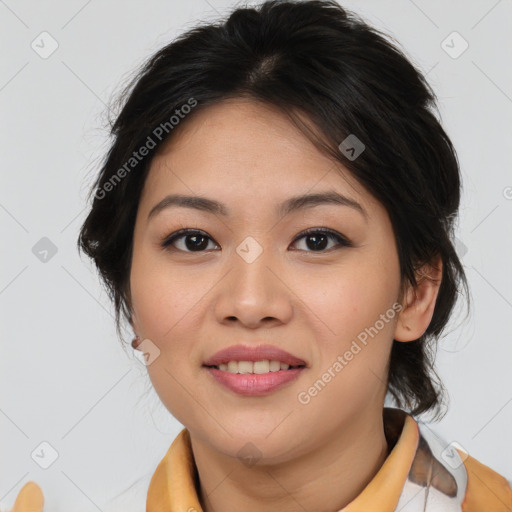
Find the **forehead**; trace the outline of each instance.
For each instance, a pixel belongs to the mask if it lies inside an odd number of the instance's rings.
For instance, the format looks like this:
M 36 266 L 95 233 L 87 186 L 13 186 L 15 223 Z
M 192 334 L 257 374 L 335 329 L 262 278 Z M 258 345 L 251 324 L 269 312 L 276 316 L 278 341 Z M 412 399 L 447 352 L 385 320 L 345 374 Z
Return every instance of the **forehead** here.
M 272 166 L 274 175 L 283 174 L 284 168 L 275 166 L 280 162 L 303 161 L 304 165 L 297 167 L 306 167 L 306 163 L 313 162 L 317 167 L 320 162 L 328 164 L 330 159 L 320 153 L 304 135 L 282 111 L 270 105 L 243 98 L 227 100 L 204 108 L 190 116 L 170 139 L 156 158 L 164 158 L 169 163 L 178 164 L 185 160 L 195 160 L 195 167 L 212 168 L 219 171 L 223 169 L 241 167 L 241 173 L 257 167 L 260 171 Z
M 248 99 L 229 99 L 205 108 L 184 119 L 176 131 L 153 159 L 147 179 L 143 196 L 157 196 L 169 191 L 218 197 L 225 201 L 249 198 L 255 200 L 259 197 L 262 201 L 280 200 L 291 195 L 304 194 L 309 191 L 333 189 L 369 206 L 373 199 L 343 165 L 322 153 L 313 144 L 285 114 L 275 107 Z

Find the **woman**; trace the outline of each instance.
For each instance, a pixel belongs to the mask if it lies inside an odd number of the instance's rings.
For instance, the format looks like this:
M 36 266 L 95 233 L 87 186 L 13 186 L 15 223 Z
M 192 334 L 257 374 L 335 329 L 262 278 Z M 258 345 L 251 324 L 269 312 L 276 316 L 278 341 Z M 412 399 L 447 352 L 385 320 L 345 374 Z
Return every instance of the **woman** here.
M 512 511 L 512 492 L 506 479 L 453 445 L 442 442 L 414 419 L 422 413 L 440 414 L 443 401 L 442 387 L 432 368 L 430 349 L 443 331 L 466 277 L 451 240 L 460 197 L 460 176 L 455 149 L 433 113 L 436 97 L 421 74 L 388 39 L 331 0 L 298 2 L 266 2 L 257 8 L 239 8 L 223 23 L 198 26 L 155 54 L 126 91 L 126 101 L 112 129 L 114 140 L 94 188 L 93 206 L 80 232 L 79 247 L 94 260 L 114 300 L 119 323 L 126 318 L 136 334 L 132 346 L 142 352 L 152 384 L 169 412 L 185 426 L 153 473 L 147 495 L 147 511 L 380 511 Z M 383 407 L 387 395 L 394 399 L 397 408 Z

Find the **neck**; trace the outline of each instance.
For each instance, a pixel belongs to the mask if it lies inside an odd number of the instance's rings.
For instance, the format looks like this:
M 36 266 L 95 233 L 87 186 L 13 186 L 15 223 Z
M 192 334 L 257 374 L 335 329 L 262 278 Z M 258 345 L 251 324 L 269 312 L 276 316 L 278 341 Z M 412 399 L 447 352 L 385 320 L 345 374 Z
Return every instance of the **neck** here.
M 367 412 L 356 422 L 352 420 L 346 427 L 321 438 L 314 448 L 300 456 L 278 464 L 259 464 L 249 467 L 243 465 L 237 458 L 229 457 L 202 443 L 191 434 L 191 443 L 200 483 L 199 496 L 204 512 L 222 511 L 227 512 L 243 510 L 247 512 L 259 512 L 263 509 L 269 512 L 294 512 L 298 510 L 314 510 L 320 512 L 329 512 L 342 509 L 357 497 L 380 469 L 388 454 L 388 446 L 385 435 L 382 410 Z

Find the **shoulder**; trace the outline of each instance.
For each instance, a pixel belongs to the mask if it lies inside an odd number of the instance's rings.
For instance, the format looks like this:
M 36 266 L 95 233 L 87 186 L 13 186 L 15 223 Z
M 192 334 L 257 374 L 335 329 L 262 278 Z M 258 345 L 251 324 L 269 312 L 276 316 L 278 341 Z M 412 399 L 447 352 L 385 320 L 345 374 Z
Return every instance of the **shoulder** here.
M 468 477 L 466 494 L 463 504 L 463 511 L 472 512 L 488 511 L 491 512 L 508 512 L 512 511 L 512 491 L 510 483 L 501 475 L 492 469 L 460 450 L 457 450 L 466 470 Z
M 512 512 L 512 490 L 510 482 L 503 476 L 467 453 L 456 443 L 448 443 L 427 425 L 417 422 L 419 436 L 416 451 L 396 510 L 407 512 L 425 511 L 432 512 Z

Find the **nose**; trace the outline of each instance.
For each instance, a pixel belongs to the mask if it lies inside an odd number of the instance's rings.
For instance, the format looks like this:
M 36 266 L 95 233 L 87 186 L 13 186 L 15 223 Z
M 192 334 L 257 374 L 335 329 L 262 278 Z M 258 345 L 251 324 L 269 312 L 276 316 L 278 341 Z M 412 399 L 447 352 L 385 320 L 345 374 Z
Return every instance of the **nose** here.
M 238 322 L 246 328 L 255 329 L 259 327 L 269 327 L 288 323 L 293 315 L 293 294 L 283 274 L 283 263 L 268 250 L 264 250 L 256 259 L 246 258 L 243 251 L 238 252 L 234 251 L 228 263 L 230 270 L 216 287 L 217 293 L 215 304 L 215 315 L 218 322 L 226 324 L 232 324 Z

